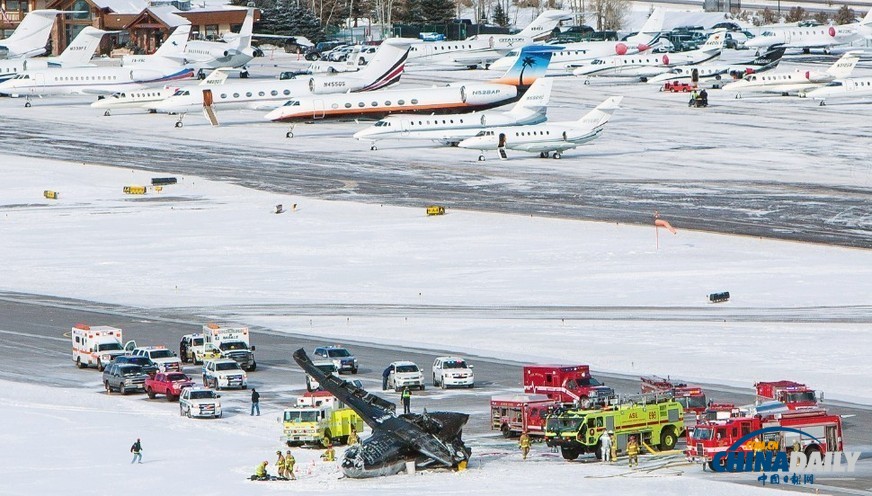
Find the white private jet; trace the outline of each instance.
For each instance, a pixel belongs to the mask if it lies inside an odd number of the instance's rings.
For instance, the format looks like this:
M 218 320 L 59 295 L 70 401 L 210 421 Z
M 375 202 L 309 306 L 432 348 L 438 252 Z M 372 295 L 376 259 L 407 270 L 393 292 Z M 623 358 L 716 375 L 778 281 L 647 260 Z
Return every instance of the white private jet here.
M 0 60 L 32 57 L 40 55 L 46 52 L 46 47 L 57 13 L 73 13 L 50 9 L 34 10 L 28 13 L 10 36 L 0 41 Z
M 825 106 L 828 99 L 847 98 L 861 98 L 872 97 L 872 77 L 861 77 L 857 78 L 846 78 L 833 81 L 825 85 L 806 92 L 802 96 L 820 101 L 820 105 Z
M 736 92 L 736 98 L 741 98 L 743 93 L 751 92 L 774 93 L 786 96 L 792 93 L 799 93 L 819 87 L 836 80 L 850 77 L 859 59 L 858 52 L 853 51 L 845 54 L 823 73 L 811 70 L 797 70 L 790 72 L 768 72 L 764 74 L 755 74 L 747 75 L 744 79 L 727 84 L 723 88 L 724 92 L 732 91 Z
M 480 35 L 461 41 L 450 41 L 426 42 L 419 40 L 409 40 L 414 42 L 410 50 L 409 59 L 409 64 L 463 66 L 474 68 L 479 66 L 487 68 L 492 63 L 514 48 L 518 48 L 533 44 L 536 40 L 545 39 L 562 20 L 570 19 L 571 15 L 563 11 L 557 10 L 545 10 L 524 29 L 515 35 Z M 505 70 L 509 69 L 513 64 L 506 64 Z
M 51 68 L 40 70 L 21 72 L 13 78 L 0 83 L 0 93 L 16 97 L 25 96 L 25 107 L 30 107 L 32 97 L 37 96 L 81 95 L 103 95 L 163 85 L 162 83 L 193 77 L 193 70 L 172 62 L 176 57 L 168 56 L 151 59 L 146 63 L 128 67 L 103 67 L 97 66 L 62 68 Z M 173 53 L 177 48 L 166 42 L 156 54 L 166 47 L 164 55 Z
M 432 140 L 444 145 L 456 146 L 461 140 L 474 136 L 484 128 L 535 124 L 545 121 L 553 80 L 549 78 L 538 78 L 520 100 L 508 111 L 491 111 L 450 114 L 443 114 L 439 116 L 427 116 L 398 114 L 386 117 L 373 125 L 354 134 L 355 139 L 373 141 L 371 150 L 377 150 L 375 142 L 382 139 L 417 140 Z
M 87 25 L 59 56 L 43 58 L 25 58 L 0 60 L 0 82 L 10 79 L 20 73 L 27 71 L 35 71 L 47 69 L 51 67 L 59 67 L 64 68 L 88 66 L 102 38 L 108 32 Z
M 254 50 L 251 44 L 254 18 L 254 8 L 249 8 L 238 35 L 230 33 L 224 35 L 223 41 L 201 41 L 197 40 L 188 42 L 184 52 L 184 58 L 187 64 L 198 70 L 199 79 L 205 79 L 205 70 L 229 67 L 234 68 L 244 68 L 240 73 L 240 77 L 244 78 L 248 77 L 248 73 L 244 66 L 254 58 Z
M 666 54 L 642 54 L 615 56 L 596 59 L 574 70 L 573 75 L 584 77 L 600 76 L 621 77 L 636 77 L 645 82 L 649 78 L 666 72 L 675 65 L 694 65 L 701 64 L 719 57 L 723 48 L 725 30 L 719 29 L 712 33 L 699 49 L 690 51 Z
M 701 82 L 712 80 L 719 81 L 725 78 L 740 78 L 753 73 L 755 74 L 771 70 L 778 66 L 785 51 L 784 47 L 774 47 L 764 54 L 745 64 L 720 64 L 716 62 L 696 65 L 686 65 L 673 67 L 667 72 L 648 79 L 648 84 L 660 84 L 673 81 L 697 81 Z
M 765 27 L 760 35 L 745 42 L 745 47 L 759 49 L 779 45 L 789 49 L 802 49 L 805 53 L 809 53 L 811 49 L 822 49 L 828 54 L 834 46 L 846 45 L 872 35 L 872 8 L 860 22 L 841 25 L 819 26 L 774 25 Z
M 178 26 L 174 29 L 163 43 L 153 54 L 147 55 L 126 55 L 122 57 L 122 67 L 136 66 L 150 64 L 175 65 L 181 65 L 184 61 L 184 56 L 192 28 L 191 24 L 183 24 Z
M 481 131 L 474 137 L 459 142 L 459 147 L 480 150 L 479 162 L 485 160 L 484 150 L 497 150 L 501 159 L 508 159 L 506 150 L 514 150 L 526 152 L 539 153 L 540 158 L 546 158 L 550 155 L 555 159 L 560 159 L 563 152 L 595 139 L 602 133 L 605 125 L 619 105 L 623 97 L 618 96 L 609 98 L 577 121 L 549 122 L 535 125 L 488 129 Z
M 516 64 L 499 79 L 485 82 L 459 82 L 441 87 L 404 88 L 366 92 L 303 97 L 290 100 L 264 117 L 269 120 L 290 122 L 367 117 L 381 118 L 394 113 L 446 113 L 481 110 L 493 108 L 515 100 L 536 80 L 544 75 L 551 55 L 551 50 L 543 50 L 539 47 L 527 47 Z
M 659 38 L 663 30 L 665 11 L 661 8 L 656 7 L 638 33 L 624 41 L 587 41 L 575 43 L 551 44 L 547 45 L 559 49 L 553 53 L 548 69 L 548 72 L 565 73 L 592 59 L 617 55 L 635 54 L 649 50 Z M 489 66 L 491 70 L 505 70 L 514 64 L 520 52 L 520 49 L 513 49 Z
M 162 101 L 150 103 L 147 108 L 162 112 L 175 113 L 181 115 L 175 126 L 180 128 L 184 117 L 188 112 L 203 110 L 205 105 L 217 110 L 240 109 L 251 109 L 255 110 L 274 109 L 290 98 L 312 94 L 320 94 L 340 93 L 352 91 L 370 91 L 389 86 L 398 82 L 403 72 L 410 44 L 403 39 L 389 39 L 382 43 L 372 60 L 363 70 L 352 73 L 343 73 L 282 80 L 224 82 L 209 89 L 199 86 L 187 86 L 178 88 L 174 94 Z M 213 116 L 206 115 L 215 126 L 218 120 L 213 120 Z

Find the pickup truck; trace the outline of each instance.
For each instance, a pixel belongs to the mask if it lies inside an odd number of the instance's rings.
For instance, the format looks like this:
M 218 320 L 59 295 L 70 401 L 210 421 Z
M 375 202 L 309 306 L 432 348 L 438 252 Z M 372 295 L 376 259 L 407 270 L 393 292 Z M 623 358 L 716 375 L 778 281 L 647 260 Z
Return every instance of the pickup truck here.
M 219 400 L 220 396 L 213 390 L 207 388 L 193 387 L 183 389 L 179 400 L 180 414 L 189 418 L 196 417 L 205 417 L 220 418 L 222 415 L 222 408 Z
M 168 401 L 174 401 L 178 399 L 184 388 L 193 386 L 194 384 L 190 377 L 180 372 L 173 372 L 165 373 L 159 372 L 146 379 L 145 384 L 145 390 L 149 398 L 153 399 L 158 395 L 165 395 Z

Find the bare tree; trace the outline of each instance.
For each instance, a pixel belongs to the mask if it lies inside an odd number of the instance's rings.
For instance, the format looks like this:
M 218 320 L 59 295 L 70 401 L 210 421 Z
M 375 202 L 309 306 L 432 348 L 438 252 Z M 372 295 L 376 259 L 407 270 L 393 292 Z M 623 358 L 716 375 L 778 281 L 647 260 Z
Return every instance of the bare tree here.
M 834 22 L 839 25 L 849 24 L 855 21 L 856 14 L 853 9 L 850 8 L 846 5 L 842 5 L 833 17 Z
M 814 20 L 820 23 L 825 25 L 829 23 L 829 16 L 827 12 L 823 11 L 819 11 L 813 16 Z
M 777 14 L 768 7 L 767 7 L 761 12 L 758 13 L 762 19 L 762 24 L 772 24 L 777 22 Z
M 629 0 L 589 0 L 595 12 L 597 20 L 597 30 L 619 30 L 622 26 L 626 15 L 629 10 L 630 4 Z
M 807 11 L 803 7 L 799 6 L 795 6 L 790 9 L 785 18 L 785 21 L 790 23 L 797 22 L 804 20 L 807 16 Z

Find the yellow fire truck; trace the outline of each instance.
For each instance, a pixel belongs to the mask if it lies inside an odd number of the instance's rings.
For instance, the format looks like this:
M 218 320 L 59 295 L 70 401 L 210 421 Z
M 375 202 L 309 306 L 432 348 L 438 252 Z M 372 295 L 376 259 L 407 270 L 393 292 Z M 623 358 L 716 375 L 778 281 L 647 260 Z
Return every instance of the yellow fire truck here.
M 600 439 L 604 431 L 613 431 L 615 436 L 619 453 L 625 453 L 628 440 L 632 436 L 648 449 L 668 450 L 673 449 L 678 439 L 685 431 L 683 406 L 671 398 L 655 397 L 641 397 L 641 401 L 628 402 L 591 410 L 568 409 L 557 412 L 546 419 L 545 440 L 549 447 L 559 446 L 563 457 L 568 460 L 573 460 L 583 453 L 595 453 L 598 458 L 602 458 Z
M 306 444 L 326 445 L 336 443 L 345 444 L 353 426 L 357 433 L 361 433 L 364 427 L 364 422 L 354 411 L 343 404 L 327 391 L 314 391 L 308 392 L 298 398 L 295 406 L 284 410 L 281 420 L 283 425 L 283 435 L 280 439 L 289 446 L 300 446 Z

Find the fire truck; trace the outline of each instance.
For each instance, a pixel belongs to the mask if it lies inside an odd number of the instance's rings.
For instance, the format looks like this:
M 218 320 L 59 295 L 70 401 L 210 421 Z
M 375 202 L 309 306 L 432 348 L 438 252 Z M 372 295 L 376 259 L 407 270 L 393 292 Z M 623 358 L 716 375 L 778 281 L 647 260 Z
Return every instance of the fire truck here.
M 281 440 L 289 446 L 309 444 L 322 444 L 327 445 L 335 442 L 346 443 L 353 427 L 360 434 L 364 427 L 364 422 L 360 416 L 328 392 L 324 391 L 306 392 L 302 397 L 297 398 L 295 406 L 284 410 L 282 418 L 283 432 Z
M 757 403 L 774 400 L 784 403 L 788 408 L 792 410 L 817 406 L 817 398 L 814 390 L 809 388 L 805 385 L 792 381 L 783 380 L 774 382 L 761 382 L 755 383 L 756 395 Z
M 759 415 L 700 422 L 688 439 L 685 454 L 688 461 L 708 464 L 711 468 L 714 455 L 719 452 L 726 451 L 740 438 L 757 430 L 770 427 L 785 427 L 802 431 L 811 437 L 791 431 L 766 433 L 740 446 L 737 451 L 756 451 L 760 446 L 778 451 L 792 450 L 794 443 L 798 440 L 802 451 L 808 456 L 814 452 L 825 453 L 843 450 L 841 417 L 837 415 L 832 415 L 821 409 L 807 409 L 796 411 L 789 411 L 767 416 Z
M 699 386 L 689 385 L 685 383 L 673 381 L 668 378 L 665 379 L 658 376 L 648 376 L 646 377 L 641 377 L 641 393 L 648 393 L 659 394 L 664 393 L 671 394 L 675 401 L 681 403 L 686 412 L 691 412 L 697 414 L 705 412 L 707 404 L 707 399 L 705 394 Z
M 595 453 L 598 459 L 602 457 L 600 438 L 605 430 L 615 433 L 618 452 L 623 453 L 631 436 L 640 441 L 640 446 L 650 451 L 673 449 L 685 430 L 683 406 L 669 397 L 653 396 L 643 396 L 640 401 L 633 401 L 592 410 L 568 409 L 551 415 L 546 419 L 545 440 L 549 447 L 560 447 L 563 458 L 574 461 L 582 453 Z
M 122 329 L 109 326 L 90 326 L 80 323 L 71 328 L 72 359 L 78 368 L 85 368 L 91 366 L 97 367 L 101 372 L 115 357 L 126 354 L 122 340 Z
M 520 435 L 525 429 L 530 436 L 544 436 L 545 421 L 548 414 L 560 407 L 561 403 L 544 395 L 500 395 L 491 397 L 491 430 L 500 430 L 505 438 Z
M 585 365 L 566 366 L 562 365 L 524 365 L 523 370 L 523 376 L 524 392 L 528 394 L 543 394 L 564 404 L 578 406 L 604 405 L 614 394 L 614 390 L 591 376 L 589 366 Z

